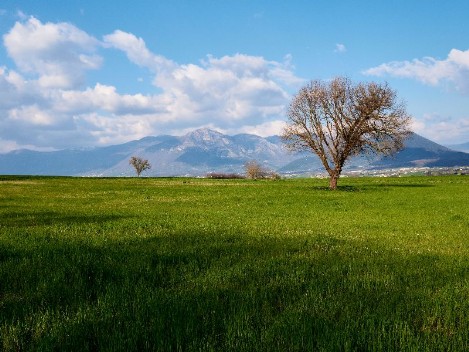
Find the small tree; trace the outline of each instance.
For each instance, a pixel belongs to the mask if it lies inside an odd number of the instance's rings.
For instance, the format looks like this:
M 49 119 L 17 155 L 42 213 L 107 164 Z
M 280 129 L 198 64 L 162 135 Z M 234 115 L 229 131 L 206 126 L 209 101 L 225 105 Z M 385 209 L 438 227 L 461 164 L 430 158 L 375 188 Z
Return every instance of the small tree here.
M 338 77 L 329 82 L 313 81 L 301 89 L 293 98 L 289 106 L 287 127 L 284 129 L 282 137 L 287 145 L 292 150 L 310 150 L 318 156 L 330 177 L 330 189 L 336 189 L 339 176 L 347 159 L 362 152 L 366 152 L 390 155 L 403 148 L 405 138 L 410 134 L 409 126 L 410 118 L 406 111 L 404 104 L 396 102 L 396 93 L 385 84 L 369 83 L 352 84 L 348 78 Z
M 246 174 L 246 178 L 251 179 L 255 179 L 264 178 L 269 174 L 267 170 L 266 170 L 256 161 L 253 160 L 248 162 L 244 165 Z
M 143 159 L 139 157 L 132 156 L 129 161 L 129 164 L 132 165 L 136 172 L 138 177 L 139 177 L 142 172 L 151 168 L 151 165 L 147 159 Z

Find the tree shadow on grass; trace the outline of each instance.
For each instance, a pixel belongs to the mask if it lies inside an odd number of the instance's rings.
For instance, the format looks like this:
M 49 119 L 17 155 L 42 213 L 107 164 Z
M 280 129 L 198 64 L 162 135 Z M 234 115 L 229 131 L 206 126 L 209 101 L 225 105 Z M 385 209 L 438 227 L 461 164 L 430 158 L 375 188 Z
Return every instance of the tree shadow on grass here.
M 463 298 L 469 276 L 464 263 L 453 266 L 447 258 L 434 255 L 409 255 L 383 248 L 378 244 L 342 239 L 326 235 L 295 238 L 254 237 L 243 234 L 197 231 L 182 231 L 171 235 L 120 242 L 111 242 L 101 246 L 63 241 L 31 250 L 8 248 L 8 253 L 0 263 L 0 301 L 2 312 L 0 320 L 0 340 L 5 346 L 7 339 L 17 336 L 20 349 L 68 349 L 81 350 L 112 349 L 118 346 L 123 350 L 335 350 L 339 349 L 368 350 L 382 345 L 384 350 L 405 350 L 410 344 L 425 350 L 444 346 L 456 349 L 469 341 L 469 323 L 466 315 L 469 305 Z

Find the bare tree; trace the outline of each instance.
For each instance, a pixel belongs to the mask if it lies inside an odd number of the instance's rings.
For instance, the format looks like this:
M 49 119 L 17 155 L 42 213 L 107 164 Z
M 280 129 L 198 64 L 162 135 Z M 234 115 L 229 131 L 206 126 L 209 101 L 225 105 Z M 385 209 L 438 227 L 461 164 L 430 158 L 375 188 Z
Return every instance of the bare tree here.
M 142 172 L 151 168 L 151 165 L 147 159 L 143 159 L 139 157 L 132 156 L 129 161 L 129 164 L 132 165 L 136 172 L 138 177 L 139 177 Z
M 404 103 L 396 101 L 396 92 L 386 84 L 368 83 L 361 83 L 354 85 L 348 78 L 339 77 L 327 82 L 318 80 L 312 81 L 298 92 L 293 98 L 289 106 L 287 127 L 283 131 L 282 137 L 290 150 L 310 150 L 318 156 L 330 177 L 330 189 L 336 189 L 338 180 L 347 159 L 352 156 L 363 152 L 390 155 L 403 148 L 404 141 L 410 133 L 409 126 L 411 118 L 406 111 Z
M 262 167 L 257 161 L 252 160 L 247 162 L 244 166 L 246 174 L 246 178 L 251 179 L 255 179 L 264 178 L 270 173 Z

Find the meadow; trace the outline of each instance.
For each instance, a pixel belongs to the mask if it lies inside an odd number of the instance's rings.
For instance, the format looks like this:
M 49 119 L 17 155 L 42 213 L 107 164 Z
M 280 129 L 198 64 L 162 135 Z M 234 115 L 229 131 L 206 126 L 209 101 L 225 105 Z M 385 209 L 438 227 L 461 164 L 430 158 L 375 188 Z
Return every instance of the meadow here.
M 167 178 L 80 178 L 0 176 L 0 351 L 390 351 L 469 351 L 469 178 L 464 176 L 381 178 L 342 178 L 337 191 L 328 191 L 328 180 L 312 179 L 264 180 L 226 180 Z

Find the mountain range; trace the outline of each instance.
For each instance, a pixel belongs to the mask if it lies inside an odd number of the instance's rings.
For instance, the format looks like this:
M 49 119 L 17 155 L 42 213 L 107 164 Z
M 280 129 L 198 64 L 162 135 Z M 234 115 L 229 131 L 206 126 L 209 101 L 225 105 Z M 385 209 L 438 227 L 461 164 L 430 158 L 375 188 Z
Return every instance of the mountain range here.
M 204 176 L 209 173 L 244 173 L 244 163 L 254 159 L 266 168 L 281 174 L 315 174 L 323 172 L 322 165 L 316 156 L 308 152 L 288 152 L 278 135 L 265 138 L 250 134 L 227 135 L 208 129 L 199 129 L 182 136 L 163 135 L 154 137 L 148 137 L 122 144 L 85 150 L 69 149 L 50 152 L 43 152 L 27 150 L 18 150 L 0 155 L 0 174 L 19 175 L 107 176 L 131 176 L 136 174 L 129 164 L 130 156 L 138 156 L 149 160 L 153 168 L 144 172 L 144 176 Z M 346 166 L 345 170 L 363 170 L 408 167 L 436 167 L 469 166 L 469 154 L 449 149 L 414 133 L 406 142 L 404 149 L 392 157 L 369 157 L 361 155 L 350 159 Z

